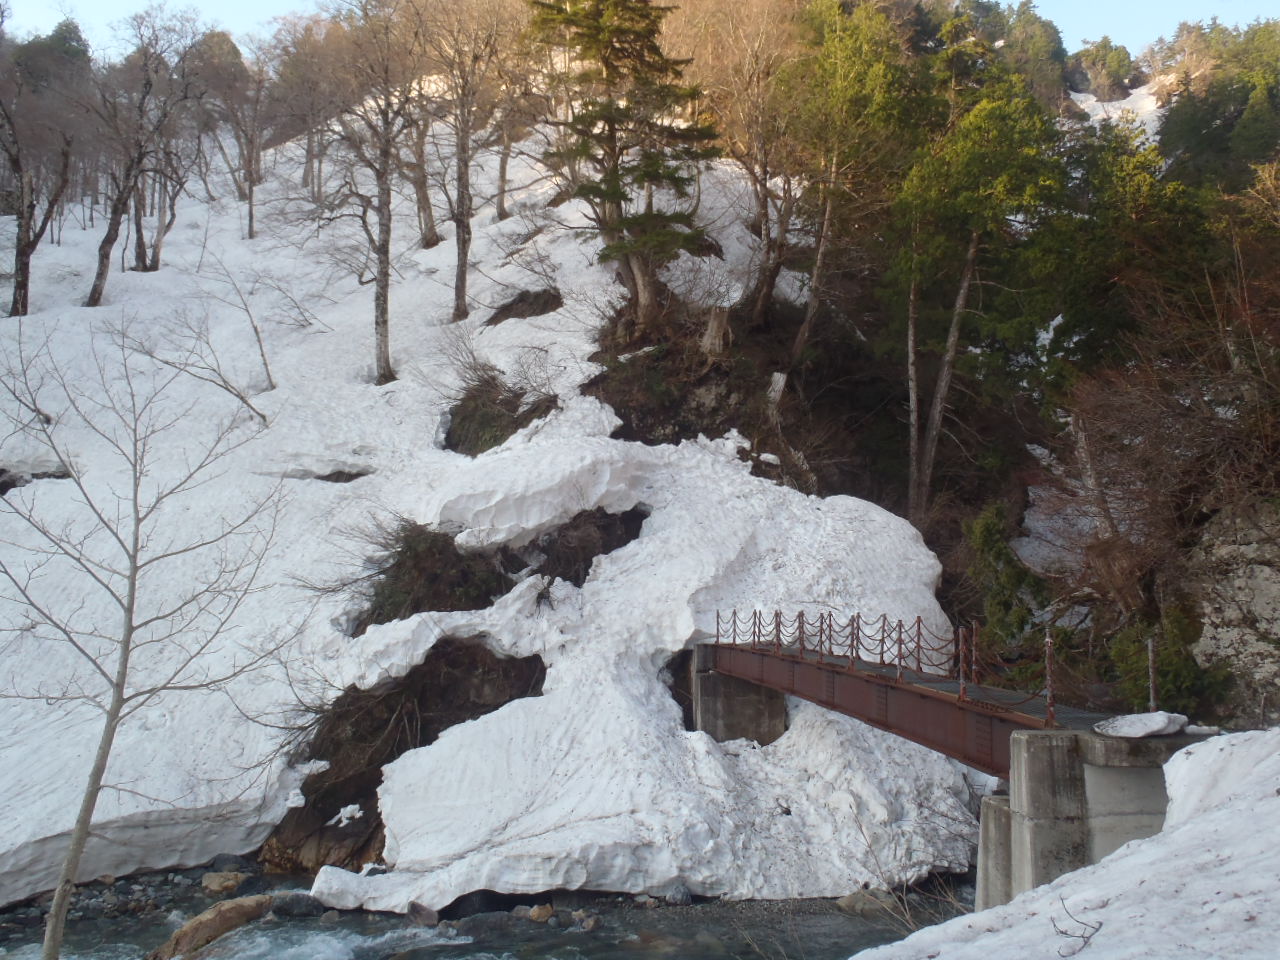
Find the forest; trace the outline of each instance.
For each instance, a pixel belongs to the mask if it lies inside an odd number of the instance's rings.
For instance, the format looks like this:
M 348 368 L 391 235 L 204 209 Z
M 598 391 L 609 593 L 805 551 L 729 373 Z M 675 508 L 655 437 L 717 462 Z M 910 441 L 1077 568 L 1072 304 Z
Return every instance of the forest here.
M 600 261 L 613 264 L 627 303 L 603 322 L 595 392 L 619 411 L 627 437 L 657 443 L 736 430 L 774 455 L 773 478 L 809 493 L 858 495 L 908 517 L 944 562 L 943 605 L 955 620 L 982 620 L 987 653 L 1018 684 L 1039 683 L 1045 632 L 1052 632 L 1076 699 L 1105 708 L 1152 705 L 1205 712 L 1229 696 L 1230 671 L 1192 656 L 1206 609 L 1242 604 L 1230 588 L 1242 550 L 1273 571 L 1279 563 L 1276 465 L 1280 433 L 1280 21 L 1190 23 L 1138 53 L 1103 39 L 1072 52 L 1030 0 L 1009 7 L 989 0 L 688 0 L 677 7 L 636 0 L 345 0 L 279 21 L 272 35 L 234 39 L 190 14 L 153 6 L 125 21 L 121 58 L 98 58 L 71 19 L 41 37 L 0 34 L 0 211 L 12 225 L 12 318 L 29 312 L 33 256 L 68 230 L 104 230 L 85 305 L 107 304 L 112 268 L 157 271 L 183 195 L 212 199 L 227 175 L 252 240 L 273 149 L 294 140 L 304 149 L 304 175 L 278 214 L 308 220 L 318 233 L 337 220 L 356 220 L 367 243 L 350 255 L 350 270 L 373 289 L 377 382 L 398 377 L 387 331 L 394 320 L 392 216 L 414 215 L 418 246 L 455 245 L 452 319 L 467 317 L 471 224 L 482 206 L 505 220 L 508 164 L 532 156 L 564 197 L 585 200 Z M 670 284 L 666 267 L 682 256 L 715 263 L 715 243 L 701 230 L 700 177 L 710 163 L 733 165 L 745 185 L 742 216 L 760 243 L 748 277 Z M 1088 117 L 1077 95 L 1120 101 L 1142 86 L 1164 107 L 1158 127 Z M 498 158 L 497 192 L 479 195 L 472 178 L 480 154 Z M 1251 611 L 1253 633 L 1271 636 Z

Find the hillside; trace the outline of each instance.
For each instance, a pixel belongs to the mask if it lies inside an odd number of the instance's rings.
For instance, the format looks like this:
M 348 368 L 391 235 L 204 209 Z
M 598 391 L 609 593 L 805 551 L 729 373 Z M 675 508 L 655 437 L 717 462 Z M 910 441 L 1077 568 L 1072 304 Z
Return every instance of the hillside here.
M 410 234 L 401 235 L 392 342 L 403 376 L 386 388 L 371 385 L 369 294 L 331 261 L 352 233 L 310 231 L 261 213 L 262 237 L 245 243 L 237 205 L 184 200 L 161 272 L 115 276 L 109 305 L 89 311 L 75 304 L 96 234 L 72 229 L 37 258 L 32 315 L 5 328 L 5 356 L 33 356 L 30 371 L 58 369 L 91 402 L 117 381 L 119 363 L 128 363 L 146 391 L 165 368 L 113 346 L 123 326 L 162 356 L 177 355 L 188 321 L 206 329 L 222 366 L 267 419 L 264 427 L 230 397 L 189 374 L 166 379 L 161 401 L 178 419 L 155 445 L 152 482 L 163 483 L 229 419 L 238 446 L 199 489 L 156 523 L 157 538 L 217 529 L 248 502 L 270 496 L 274 531 L 257 584 L 201 669 L 268 648 L 273 658 L 216 690 L 166 694 L 126 721 L 112 756 L 104 795 L 81 876 L 202 862 L 218 852 L 251 852 L 281 818 L 303 775 L 279 753 L 290 720 L 353 684 L 367 690 L 408 671 L 443 637 L 468 638 L 502 656 L 540 656 L 547 667 L 542 696 L 515 702 L 401 758 L 388 772 L 381 800 L 394 879 L 403 889 L 358 894 L 369 903 L 401 911 L 414 898 L 442 906 L 471 889 L 525 890 L 571 887 L 663 892 L 678 882 L 701 894 L 755 897 L 835 896 L 865 882 L 903 882 L 937 866 L 965 867 L 971 826 L 961 772 L 947 761 L 811 707 L 796 706 L 790 732 L 773 746 L 720 745 L 683 729 L 678 707 L 660 678 L 668 658 L 713 628 L 717 608 L 872 609 L 944 623 L 931 593 L 939 569 L 910 526 L 876 507 L 847 498 L 817 499 L 750 475 L 750 453 L 735 436 L 656 447 L 608 438 L 617 418 L 577 387 L 592 376 L 599 303 L 617 295 L 572 229 L 573 207 L 521 247 L 547 196 L 543 185 L 517 195 L 521 218 L 477 218 L 475 300 L 495 306 L 538 279 L 519 266 L 522 252 L 547 267 L 568 305 L 548 314 L 486 326 L 489 309 L 450 325 L 438 275 L 452 263 L 449 246 L 414 252 Z M 462 549 L 525 545 L 583 511 L 638 508 L 646 513 L 638 539 L 593 563 L 583 586 L 526 574 L 487 610 L 420 615 L 348 636 L 358 598 L 352 590 L 318 595 L 301 585 L 357 579 L 373 549 L 351 533 L 392 516 L 450 531 Z M 5 699 L 3 761 L 16 774 L 0 799 L 6 830 L 0 901 L 49 888 L 81 788 L 79 773 L 99 721 L 85 706 Z M 477 458 L 441 449 L 459 377 L 459 345 L 512 376 L 536 368 L 539 388 L 556 394 L 559 408 Z M 129 481 L 113 454 L 54 390 L 40 394 L 73 468 L 90 494 L 111 497 Z M 86 675 L 54 642 L 21 636 L 5 652 L 20 691 L 62 689 Z M 87 585 L 83 571 L 56 563 L 40 575 L 40 595 L 91 620 L 110 616 L 111 599 Z M 73 482 L 39 478 L 7 494 L 43 517 L 85 522 Z M 146 609 L 163 609 L 203 574 L 184 559 L 145 582 Z M 3 465 L 14 474 L 46 472 L 50 454 L 17 433 L 4 443 Z M 292 146 L 277 151 L 263 209 L 283 208 L 297 172 Z M 257 346 L 233 283 L 260 324 L 276 388 L 263 392 Z M 731 203 L 736 180 L 723 169 L 706 177 L 707 203 Z M 7 513 L 5 564 L 21 570 L 25 534 Z M 741 256 L 751 241 L 744 227 L 726 217 L 720 245 Z M 862 834 L 831 830 L 832 803 L 863 824 Z M 137 684 L 165 664 L 139 659 Z

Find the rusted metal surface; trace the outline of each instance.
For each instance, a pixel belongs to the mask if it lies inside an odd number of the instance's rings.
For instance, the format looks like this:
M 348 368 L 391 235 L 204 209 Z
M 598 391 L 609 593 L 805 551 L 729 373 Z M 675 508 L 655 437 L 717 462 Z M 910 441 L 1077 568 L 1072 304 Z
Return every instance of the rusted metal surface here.
M 743 648 L 716 646 L 713 669 L 812 701 L 951 756 L 985 772 L 1006 778 L 1009 773 L 1009 734 L 1016 729 L 1043 729 L 1043 719 L 1008 711 L 1004 712 L 954 694 L 875 674 Z
M 1015 730 L 1060 726 L 1086 728 L 1105 716 L 1057 706 L 1053 693 L 1052 642 L 1046 643 L 1046 689 L 1045 696 L 989 687 L 974 682 L 976 627 L 959 630 L 953 637 L 940 637 L 926 631 L 920 619 L 907 623 L 883 617 L 865 622 L 858 614 L 841 623 L 828 614 L 785 617 L 779 612 L 741 616 L 735 611 L 729 616 L 718 615 L 713 670 L 798 696 L 939 751 L 1001 778 L 1009 775 L 1009 735 Z

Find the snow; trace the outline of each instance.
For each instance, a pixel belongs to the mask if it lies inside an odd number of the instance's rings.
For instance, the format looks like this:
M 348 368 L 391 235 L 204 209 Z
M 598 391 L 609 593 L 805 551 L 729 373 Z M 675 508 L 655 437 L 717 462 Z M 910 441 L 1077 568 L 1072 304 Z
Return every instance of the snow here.
M 569 203 L 544 220 L 539 210 L 554 187 L 515 161 L 517 217 L 497 224 L 487 208 L 476 219 L 472 318 L 448 325 L 453 244 L 416 250 L 409 209 L 397 225 L 391 332 L 398 381 L 378 389 L 372 382 L 371 296 L 349 268 L 357 231 L 342 222 L 318 234 L 295 216 L 297 159 L 288 147 L 272 155 L 273 179 L 260 190 L 259 239 L 243 240 L 243 205 L 184 199 L 158 274 L 111 273 L 104 308 L 82 308 L 99 233 L 72 222 L 36 255 L 31 317 L 0 329 L 4 357 L 45 347 L 48 360 L 91 391 L 95 355 L 111 370 L 113 330 L 124 326 L 170 357 L 191 345 L 184 331 L 205 329 L 223 367 L 268 422 L 265 428 L 223 390 L 180 376 L 165 395 L 180 418 L 155 457 L 155 481 L 170 477 L 228 421 L 238 442 L 203 485 L 162 519 L 161 535 L 186 536 L 214 529 L 258 499 L 275 497 L 274 532 L 256 591 L 245 597 L 227 636 L 200 661 L 214 675 L 258 651 L 281 649 L 259 668 L 213 690 L 165 694 L 121 727 L 80 876 L 203 863 L 217 853 L 252 851 L 299 796 L 305 768 L 290 767 L 280 731 L 307 704 L 406 673 L 445 635 L 478 637 L 500 655 L 540 654 L 548 666 L 543 696 L 513 702 L 390 764 L 381 796 L 392 873 L 365 877 L 326 870 L 315 889 L 326 902 L 404 910 L 412 899 L 440 907 L 466 891 L 585 887 L 661 893 L 682 882 L 695 892 L 740 897 L 827 896 L 967 864 L 974 832 L 962 769 L 939 755 L 799 701 L 791 704 L 791 729 L 773 745 L 721 744 L 686 730 L 660 675 L 670 656 L 709 634 L 717 609 L 758 607 L 922 618 L 937 633 L 948 626 L 932 595 L 940 565 L 906 521 L 852 498 L 816 499 L 750 475 L 744 440 L 736 435 L 655 447 L 611 439 L 617 416 L 577 387 L 596 373 L 594 333 L 621 293 L 577 231 L 582 212 Z M 400 515 L 455 532 L 461 547 L 524 544 L 584 509 L 648 509 L 639 539 L 596 561 L 583 588 L 526 578 L 486 611 L 424 614 L 347 637 L 354 600 L 306 588 L 364 574 L 368 549 L 351 532 Z M 51 888 L 99 731 L 99 714 L 81 702 L 44 703 L 39 694 L 96 682 L 66 650 L 25 634 L 22 608 L 5 602 L 0 692 L 28 694 L 28 699 L 0 698 L 0 904 Z M 559 394 L 561 408 L 475 460 L 441 449 L 461 352 L 470 351 L 527 384 Z M 724 167 L 704 176 L 703 199 L 729 263 L 721 285 L 684 262 L 676 272 L 714 301 L 739 282 L 754 239 L 731 210 L 742 185 Z M 128 487 L 117 457 L 62 405 L 49 402 L 85 486 L 99 496 Z M 51 565 L 40 583 L 53 604 L 106 624 L 112 607 L 66 565 Z M 57 523 L 84 524 L 71 481 L 38 480 L 8 493 Z M 489 311 L 519 289 L 546 287 L 549 274 L 566 302 L 556 313 L 484 327 Z M 147 607 L 158 610 L 208 573 L 192 560 L 159 570 L 146 581 Z M 0 466 L 37 473 L 53 465 L 40 447 L 13 433 L 0 442 Z M 10 512 L 0 512 L 0 558 L 21 563 L 31 542 Z M 233 280 L 261 329 L 277 388 L 268 392 L 247 314 L 231 287 Z M 143 658 L 134 666 L 139 683 L 159 676 L 163 663 Z M 364 474 L 348 484 L 314 480 L 334 471 Z
M 1280 728 L 1217 737 L 1183 749 L 1164 766 L 1170 801 L 1163 832 L 1128 844 L 1098 863 L 1022 894 L 1009 904 L 922 930 L 899 943 L 858 953 L 859 960 L 987 960 L 991 957 L 1049 958 L 1079 954 L 1110 960 L 1192 960 L 1272 957 L 1280 924 L 1280 871 L 1271 839 L 1280 834 Z
M 1094 731 L 1108 736 L 1133 739 L 1176 734 L 1187 728 L 1188 719 L 1185 715 L 1160 711 L 1145 712 L 1147 713 L 1122 715 L 1108 718 L 1095 724 Z
M 1071 99 L 1088 115 L 1093 124 L 1103 121 L 1122 122 L 1131 122 L 1141 129 L 1147 139 L 1153 142 L 1157 139 L 1166 108 L 1160 105 L 1158 93 L 1159 83 L 1153 82 L 1133 89 L 1127 98 L 1115 101 L 1099 101 L 1094 94 L 1070 92 Z

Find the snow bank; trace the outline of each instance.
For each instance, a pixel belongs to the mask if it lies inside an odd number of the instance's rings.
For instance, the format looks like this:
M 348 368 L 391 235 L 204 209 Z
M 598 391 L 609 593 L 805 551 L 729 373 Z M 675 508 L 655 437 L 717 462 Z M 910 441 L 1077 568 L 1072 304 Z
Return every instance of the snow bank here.
M 183 324 L 206 327 L 224 368 L 269 420 L 175 515 L 172 530 L 208 531 L 278 485 L 283 495 L 260 585 L 239 610 L 231 636 L 206 659 L 213 673 L 250 651 L 288 640 L 279 658 L 215 691 L 167 695 L 122 726 L 81 876 L 201 863 L 217 853 L 254 849 L 296 796 L 302 772 L 287 765 L 278 728 L 300 704 L 405 673 L 444 635 L 480 636 L 501 655 L 541 654 L 548 667 L 544 693 L 460 726 L 388 767 L 381 800 L 395 873 L 367 880 L 327 871 L 316 888 L 329 902 L 403 909 L 410 899 L 440 905 L 471 889 L 525 890 L 580 886 L 661 892 L 680 880 L 698 893 L 765 897 L 839 895 L 864 882 L 896 882 L 938 865 L 965 866 L 973 831 L 957 766 L 933 753 L 798 702 L 790 732 L 765 749 L 686 732 L 660 676 L 669 657 L 712 631 L 717 608 L 833 609 L 924 620 L 936 632 L 947 626 L 931 595 L 940 568 L 908 523 L 852 498 L 814 499 L 750 476 L 736 437 L 651 447 L 609 439 L 618 418 L 576 387 L 594 374 L 594 331 L 619 291 L 574 231 L 575 206 L 559 206 L 554 223 L 536 219 L 551 185 L 513 169 L 513 180 L 538 184 L 512 198 L 519 215 L 499 224 L 477 216 L 472 319 L 449 325 L 452 244 L 417 250 L 410 210 L 397 226 L 391 333 L 398 382 L 373 387 L 371 296 L 351 275 L 348 225 L 315 234 L 286 211 L 295 160 L 286 149 L 274 158 L 279 181 L 262 187 L 258 239 L 245 242 L 237 204 L 183 201 L 158 274 L 112 273 L 106 308 L 79 307 L 92 271 L 97 232 L 66 227 L 62 246 L 43 246 L 36 257 L 32 317 L 0 329 L 3 354 L 46 342 L 51 359 L 79 378 L 123 323 L 171 353 Z M 638 540 L 596 562 L 582 589 L 558 581 L 538 604 L 542 578 L 527 578 L 487 611 L 423 615 L 348 638 L 349 597 L 311 593 L 300 584 L 338 582 L 364 573 L 366 547 L 350 533 L 393 514 L 442 525 L 467 546 L 525 543 L 584 509 L 624 510 L 642 504 L 650 511 Z M 99 729 L 99 714 L 83 704 L 0 698 L 0 904 L 51 887 Z M 562 408 L 476 460 L 441 449 L 460 348 L 560 395 Z M 2 604 L 0 627 L 19 627 L 4 655 L 0 692 L 36 693 L 94 681 L 61 650 L 23 637 L 21 606 Z M 230 397 L 192 378 L 177 379 L 174 399 L 194 405 L 156 465 L 161 478 L 199 450 L 217 422 L 236 416 L 247 434 L 252 421 Z M 95 493 L 124 489 L 118 465 L 91 432 L 66 421 L 72 460 Z M 545 286 L 548 268 L 565 299 L 559 312 L 485 327 L 488 309 L 519 289 Z M 112 607 L 66 565 L 44 571 L 50 600 L 107 624 Z M 53 517 L 79 522 L 72 483 L 43 479 L 11 492 Z M 148 602 L 159 608 L 199 581 L 198 570 L 180 565 L 147 581 Z M 740 272 L 755 240 L 733 216 L 720 217 L 718 238 Z M 228 283 L 233 275 L 262 330 L 278 389 L 265 393 L 252 327 Z M 721 169 L 703 178 L 704 205 L 730 207 L 740 186 Z M 41 452 L 14 434 L 0 442 L 0 466 L 35 468 Z M 0 557 L 21 563 L 23 534 L 12 515 L 0 512 Z M 320 481 L 332 471 L 364 475 L 347 484 Z M 161 672 L 142 659 L 139 681 Z
M 1006 905 L 920 931 L 902 942 L 857 954 L 860 960 L 987 960 L 992 957 L 1048 958 L 1075 955 L 1088 946 L 1087 956 L 1118 960 L 1182 960 L 1271 958 L 1280 932 L 1280 871 L 1271 839 L 1280 835 L 1280 728 L 1213 738 L 1181 750 L 1164 767 L 1171 802 L 1163 832 L 1151 838 L 1130 843 L 1098 863 L 1023 894 Z

